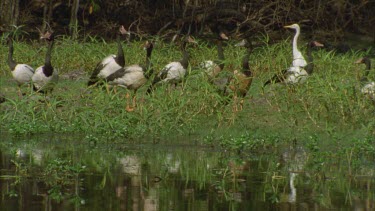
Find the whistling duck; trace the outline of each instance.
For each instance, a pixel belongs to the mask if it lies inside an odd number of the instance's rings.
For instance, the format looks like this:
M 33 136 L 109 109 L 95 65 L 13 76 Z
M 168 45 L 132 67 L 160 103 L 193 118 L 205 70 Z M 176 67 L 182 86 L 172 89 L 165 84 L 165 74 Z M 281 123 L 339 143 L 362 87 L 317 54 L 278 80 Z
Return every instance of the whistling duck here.
M 181 45 L 181 49 L 183 53 L 183 58 L 179 61 L 172 62 L 166 65 L 159 73 L 154 79 L 147 91 L 148 94 L 152 93 L 154 86 L 158 83 L 171 83 L 175 85 L 176 87 L 177 83 L 181 82 L 183 78 L 187 75 L 187 70 L 189 63 L 189 53 L 186 49 L 187 44 L 190 43 L 197 43 L 194 39 L 189 36 L 188 36 L 184 38 Z
M 97 85 L 100 80 L 103 80 L 116 71 L 125 66 L 125 61 L 124 52 L 121 43 L 121 38 L 120 40 L 121 35 L 129 34 L 129 32 L 123 27 L 125 26 L 121 26 L 118 33 L 116 38 L 117 40 L 118 49 L 117 55 L 110 55 L 105 58 L 100 62 L 98 63 L 96 67 L 92 73 L 88 82 L 88 86 L 95 85 Z
M 145 65 L 141 65 L 137 64 L 125 67 L 118 70 L 106 78 L 108 84 L 121 86 L 125 88 L 130 90 L 134 90 L 133 99 L 133 106 L 131 107 L 127 101 L 126 111 L 132 111 L 136 105 L 136 93 L 139 88 L 145 84 L 153 72 L 151 60 L 151 56 L 153 48 L 153 43 L 149 41 L 146 41 L 144 48 L 147 52 Z M 126 98 L 128 99 L 129 95 L 127 94 Z
M 221 31 L 216 27 L 215 26 L 212 30 L 215 36 L 215 41 L 217 46 L 218 60 L 216 61 L 208 60 L 201 63 L 199 64 L 200 68 L 204 70 L 207 75 L 209 80 L 212 81 L 224 68 L 224 59 L 225 61 L 222 43 L 223 40 L 227 40 L 229 39 L 226 34 Z
M 56 69 L 51 65 L 51 57 L 52 49 L 54 42 L 54 33 L 51 33 L 47 32 L 46 34 L 41 37 L 41 39 L 46 39 L 48 43 L 48 47 L 45 59 L 45 61 L 44 65 L 37 68 L 32 78 L 33 83 L 35 91 L 43 93 L 51 92 L 58 81 L 58 73 Z
M 367 57 L 363 57 L 355 62 L 356 64 L 360 64 L 362 63 L 366 65 L 365 72 L 362 78 L 361 79 L 362 86 L 361 89 L 361 93 L 370 97 L 371 99 L 375 100 L 375 82 L 373 81 L 369 81 L 368 76 L 370 72 L 371 66 L 371 60 Z
M 20 96 L 22 95 L 21 90 L 21 86 L 25 84 L 30 84 L 31 80 L 32 77 L 34 73 L 34 69 L 28 65 L 26 64 L 18 64 L 13 58 L 13 50 L 14 52 L 13 42 L 12 38 L 8 38 L 9 49 L 8 60 L 8 64 L 11 70 L 13 78 L 14 78 L 18 85 L 18 95 Z
M 237 104 L 237 97 L 241 97 L 240 105 L 240 109 L 241 111 L 243 107 L 244 99 L 242 99 L 246 96 L 249 89 L 252 83 L 253 73 L 250 68 L 249 62 L 249 58 L 252 51 L 252 49 L 251 42 L 247 41 L 245 45 L 246 49 L 246 53 L 245 54 L 242 61 L 242 71 L 235 70 L 232 77 L 229 81 L 229 89 L 233 90 L 234 96 L 234 103 Z M 234 111 L 238 111 L 237 106 L 236 106 Z
M 312 54 L 312 49 L 315 47 L 323 47 L 324 45 L 316 41 L 312 41 L 307 44 L 307 54 L 308 64 L 303 67 L 297 67 L 293 66 L 288 69 L 283 70 L 280 74 L 278 74 L 274 75 L 271 79 L 265 82 L 264 85 L 265 86 L 272 83 L 277 83 L 281 82 L 286 84 L 290 84 L 303 83 L 307 78 L 307 77 L 313 73 L 314 66 Z

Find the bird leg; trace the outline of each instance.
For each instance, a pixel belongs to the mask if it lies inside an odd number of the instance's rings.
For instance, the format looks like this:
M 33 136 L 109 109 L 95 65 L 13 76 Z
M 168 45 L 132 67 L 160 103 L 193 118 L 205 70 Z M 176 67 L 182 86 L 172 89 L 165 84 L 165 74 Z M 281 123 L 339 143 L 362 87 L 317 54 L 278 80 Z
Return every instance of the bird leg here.
M 237 102 L 237 97 L 235 94 L 233 97 L 233 111 L 236 112 L 238 111 Z
M 107 93 L 108 94 L 110 94 L 110 92 L 108 84 L 106 83 L 105 85 Z
M 22 87 L 18 86 L 18 94 L 19 98 L 22 98 L 23 97 L 22 93 L 21 88 Z
M 131 112 L 135 109 L 129 105 L 131 103 L 129 101 L 130 95 L 128 91 L 126 94 L 126 111 Z
M 244 100 L 243 97 L 240 101 L 240 111 L 244 110 L 243 109 Z
M 134 93 L 133 100 L 133 105 L 132 103 L 133 109 L 136 107 L 136 95 Z

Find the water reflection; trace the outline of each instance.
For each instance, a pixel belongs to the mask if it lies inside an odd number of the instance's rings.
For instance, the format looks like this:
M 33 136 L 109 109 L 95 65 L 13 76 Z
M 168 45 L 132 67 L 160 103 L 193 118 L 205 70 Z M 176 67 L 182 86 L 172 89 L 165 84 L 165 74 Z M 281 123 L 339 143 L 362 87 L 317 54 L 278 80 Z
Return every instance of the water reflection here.
M 292 145 L 285 149 L 282 154 L 282 158 L 281 161 L 282 165 L 285 165 L 288 172 L 289 182 L 290 192 L 287 197 L 287 202 L 291 203 L 295 203 L 296 201 L 297 193 L 297 189 L 295 185 L 295 180 L 299 173 L 304 173 L 304 167 L 306 164 L 308 155 L 305 149 L 301 146 L 296 146 L 296 144 L 292 144 Z
M 244 152 L 240 153 L 216 151 L 192 146 L 186 147 L 169 147 L 158 145 L 90 145 L 84 141 L 78 141 L 60 137 L 40 137 L 21 141 L 9 140 L 0 144 L 1 173 L 0 190 L 2 195 L 0 210 L 62 210 L 185 210 L 249 210 L 340 209 L 370 210 L 375 208 L 374 175 L 374 163 L 365 160 L 364 164 L 347 169 L 347 164 L 335 163 L 318 170 L 312 168 L 316 162 L 305 148 L 294 145 L 279 149 L 273 149 L 266 152 Z M 317 176 L 322 172 L 329 176 L 325 179 Z

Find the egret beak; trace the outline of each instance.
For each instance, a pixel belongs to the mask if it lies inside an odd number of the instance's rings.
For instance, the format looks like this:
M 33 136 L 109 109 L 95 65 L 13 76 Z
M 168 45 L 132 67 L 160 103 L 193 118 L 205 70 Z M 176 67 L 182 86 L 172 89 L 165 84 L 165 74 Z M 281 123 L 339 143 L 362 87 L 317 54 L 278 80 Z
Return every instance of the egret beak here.
M 286 25 L 288 26 L 284 26 L 284 28 L 293 28 L 292 25 Z

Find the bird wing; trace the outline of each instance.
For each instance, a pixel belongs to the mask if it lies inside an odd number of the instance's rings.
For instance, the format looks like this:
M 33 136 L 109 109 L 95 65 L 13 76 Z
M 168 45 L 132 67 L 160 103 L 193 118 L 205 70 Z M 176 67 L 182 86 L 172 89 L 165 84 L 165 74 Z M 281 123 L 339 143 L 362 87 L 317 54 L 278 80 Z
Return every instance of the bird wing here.
M 98 76 L 103 69 L 113 60 L 116 58 L 116 55 L 110 55 L 105 58 L 100 62 L 97 64 L 89 79 L 88 85 L 92 85 L 95 84 L 98 80 Z
M 96 65 L 96 67 L 93 72 L 92 75 L 92 77 L 96 77 L 100 72 L 102 70 L 108 65 L 115 60 L 116 56 L 117 55 L 111 55 L 105 58 L 100 62 Z
M 126 72 L 125 68 L 120 68 L 120 69 L 109 75 L 106 79 L 108 81 L 114 81 L 115 79 L 123 77 L 126 73 Z
M 172 66 L 167 66 L 163 68 L 158 75 L 158 79 L 159 77 L 161 81 L 162 80 L 166 78 L 167 78 L 168 72 L 171 70 Z
M 34 73 L 35 72 L 33 68 L 28 65 L 24 64 L 26 65 L 23 66 L 31 72 Z
M 136 64 L 135 65 L 131 65 L 124 68 L 125 70 L 125 74 L 135 72 L 139 72 L 143 71 L 143 69 L 140 65 Z

